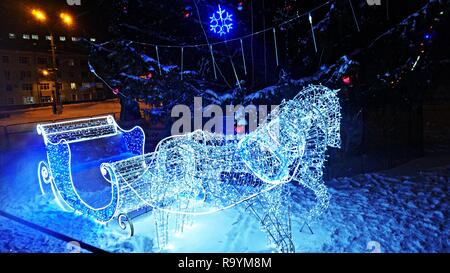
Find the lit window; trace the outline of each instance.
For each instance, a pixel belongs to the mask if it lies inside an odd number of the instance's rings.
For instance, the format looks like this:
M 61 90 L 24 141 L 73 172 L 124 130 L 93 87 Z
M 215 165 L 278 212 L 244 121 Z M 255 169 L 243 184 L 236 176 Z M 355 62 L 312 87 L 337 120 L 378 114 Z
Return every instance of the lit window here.
M 73 37 L 71 38 L 73 42 L 77 42 L 80 41 L 80 38 L 76 37 Z
M 72 82 L 71 84 L 70 82 L 70 87 L 72 90 L 76 90 L 77 86 L 76 88 L 76 83 Z
M 48 36 L 44 37 L 46 38 L 46 40 L 50 41 L 51 40 L 51 36 L 46 35 Z
M 29 96 L 27 97 L 23 97 L 24 104 L 34 104 L 34 97 Z
M 65 36 L 61 36 L 59 37 L 60 41 L 66 41 L 66 37 Z
M 34 40 L 39 40 L 39 36 L 34 34 L 30 37 Z
M 90 38 L 91 43 L 92 42 L 95 42 L 96 40 L 96 38 Z
M 28 34 L 24 34 L 23 33 L 22 38 L 25 39 L 29 40 L 30 39 L 30 35 Z
M 74 59 L 68 59 L 68 66 L 75 66 L 75 62 Z
M 50 84 L 48 83 L 43 83 L 39 85 L 39 88 L 41 91 L 50 90 Z
M 41 102 L 46 103 L 47 103 L 52 101 L 51 96 L 41 96 Z
M 16 37 L 17 36 L 13 33 L 9 33 L 8 37 L 10 38 L 8 39 L 15 39 Z

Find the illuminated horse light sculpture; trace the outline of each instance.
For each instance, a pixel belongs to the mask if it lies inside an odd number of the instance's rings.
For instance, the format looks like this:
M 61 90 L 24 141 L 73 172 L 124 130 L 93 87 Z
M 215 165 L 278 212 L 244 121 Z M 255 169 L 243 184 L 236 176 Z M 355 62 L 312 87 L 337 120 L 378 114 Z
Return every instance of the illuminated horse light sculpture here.
M 287 183 L 295 181 L 315 192 L 317 202 L 306 217 L 306 223 L 315 220 L 328 206 L 329 196 L 326 188 L 322 181 L 323 167 L 327 147 L 340 147 L 340 108 L 336 90 L 331 90 L 323 86 L 310 85 L 299 93 L 294 99 L 282 102 L 257 129 L 238 140 L 231 140 L 224 136 L 198 130 L 184 135 L 168 137 L 160 142 L 153 153 L 138 155 L 124 160 L 101 164 L 101 171 L 105 179 L 111 183 L 113 195 L 111 203 L 114 207 L 101 219 L 104 223 L 116 217 L 122 228 L 133 227 L 128 213 L 148 206 L 155 211 L 156 237 L 160 249 L 168 244 L 170 224 L 179 231 L 192 220 L 193 216 L 213 213 L 242 204 L 257 217 L 268 237 L 282 252 L 294 252 L 290 223 L 290 187 L 286 187 Z M 95 211 L 85 208 L 80 212 L 99 218 Z M 169 220 L 169 215 L 173 215 L 174 219 Z

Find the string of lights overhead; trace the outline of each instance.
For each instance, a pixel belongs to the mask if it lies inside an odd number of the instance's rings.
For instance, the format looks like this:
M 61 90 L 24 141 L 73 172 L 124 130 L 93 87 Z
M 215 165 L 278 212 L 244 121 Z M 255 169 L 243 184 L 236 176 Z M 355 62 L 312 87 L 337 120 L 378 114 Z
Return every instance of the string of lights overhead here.
M 160 59 L 160 48 L 176 48 L 180 50 L 181 57 L 180 62 L 180 79 L 183 80 L 184 62 L 184 48 L 192 48 L 207 47 L 210 53 L 213 66 L 214 76 L 217 80 L 217 71 L 221 74 L 220 69 L 217 65 L 214 54 L 213 47 L 222 44 L 228 45 L 233 42 L 238 41 L 240 45 L 245 73 L 247 75 L 247 69 L 245 61 L 244 48 L 243 44 L 245 38 L 251 38 L 257 35 L 264 34 L 269 31 L 273 33 L 275 47 L 274 47 L 277 65 L 279 64 L 277 40 L 276 37 L 276 29 L 288 24 L 296 21 L 303 17 L 307 16 L 310 24 L 315 48 L 317 53 L 317 45 L 314 33 L 314 27 L 312 23 L 312 17 L 311 13 L 331 3 L 331 0 L 315 7 L 308 11 L 297 15 L 274 26 L 268 27 L 263 29 L 243 36 L 230 39 L 225 39 L 221 41 L 211 42 L 207 39 L 207 43 L 184 45 L 167 45 L 143 42 L 135 41 L 128 41 L 130 45 L 133 44 L 154 47 L 155 49 L 158 65 L 159 74 L 162 74 Z M 214 34 L 218 34 L 220 36 L 227 36 L 233 27 L 233 22 L 232 15 L 218 5 L 218 10 L 209 17 L 210 21 L 210 29 Z M 240 87 L 240 81 L 232 60 L 230 56 L 231 62 L 236 80 L 236 85 Z M 93 66 L 91 64 L 90 69 L 98 78 L 104 82 L 107 82 L 97 74 Z M 121 94 L 120 89 L 111 87 L 110 89 L 117 95 Z M 114 42 L 115 41 L 111 40 L 97 45 L 103 47 Z
M 328 1 L 306 12 L 297 15 L 274 26 L 268 27 L 264 29 L 242 36 L 215 42 L 207 43 L 192 44 L 180 45 L 173 45 L 150 43 L 146 42 L 134 41 L 130 41 L 131 43 L 136 44 L 148 46 L 152 46 L 160 48 L 188 48 L 205 47 L 214 46 L 231 42 L 243 40 L 250 37 L 262 34 L 269 31 L 273 31 L 274 28 L 279 28 L 287 24 L 291 23 L 300 19 L 300 18 L 310 16 L 311 13 L 329 4 L 330 4 L 331 0 Z M 103 46 L 115 42 L 112 40 L 100 44 Z M 215 26 L 211 28 L 217 29 L 216 32 L 219 32 L 218 28 L 214 25 Z M 224 11 L 222 8 L 220 12 Z

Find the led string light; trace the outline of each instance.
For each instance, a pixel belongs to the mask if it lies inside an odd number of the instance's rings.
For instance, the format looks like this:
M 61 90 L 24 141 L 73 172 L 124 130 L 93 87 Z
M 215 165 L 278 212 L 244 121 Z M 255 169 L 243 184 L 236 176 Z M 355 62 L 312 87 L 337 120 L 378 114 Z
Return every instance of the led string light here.
M 244 51 L 242 38 L 240 41 L 241 51 L 242 58 L 244 70 L 245 75 L 247 75 L 247 69 L 246 64 Z
M 213 52 L 212 45 L 210 45 L 209 48 L 212 60 L 214 75 L 215 79 L 217 79 L 216 66 L 216 65 Z
M 217 80 L 216 65 L 219 72 L 225 83 L 230 89 L 231 87 L 230 85 L 221 71 L 220 67 L 218 65 L 215 61 L 212 52 L 212 46 L 210 46 L 210 44 L 208 36 L 202 23 L 200 23 L 200 26 L 202 30 L 209 49 L 210 49 L 211 54 L 213 62 L 213 67 L 215 79 Z M 201 22 L 202 22 L 201 16 L 200 14 L 196 0 L 193 0 L 197 13 L 198 21 Z
M 308 18 L 310 23 L 312 36 L 314 44 L 315 51 L 317 54 L 317 46 L 315 36 L 314 29 L 313 25 L 312 18 L 311 14 L 309 12 Z
M 208 45 L 213 65 L 214 78 L 217 79 L 217 72 L 219 72 L 222 77 L 229 88 L 233 87 L 228 83 L 217 64 L 214 57 L 213 50 L 213 45 L 224 43 L 224 41 L 220 41 L 215 43 L 209 43 L 206 33 L 204 33 L 208 44 L 187 45 L 179 46 L 163 45 L 163 47 L 195 47 Z M 383 78 L 393 87 L 400 82 L 401 76 L 407 72 L 405 70 L 411 71 L 415 70 L 419 61 L 421 61 L 425 51 L 425 49 L 421 49 L 420 53 L 417 56 L 412 62 L 409 62 L 403 66 L 405 67 L 399 72 L 402 75 L 397 79 L 392 79 L 392 76 L 388 75 Z M 327 2 L 317 7 L 309 12 L 296 16 L 286 21 L 279 24 L 278 27 L 288 23 L 301 17 L 307 15 L 309 16 L 311 12 L 324 6 L 330 3 L 332 1 L 327 1 Z M 266 29 L 238 38 L 232 39 L 226 41 L 233 41 L 239 39 L 241 46 L 241 54 L 243 50 L 243 39 L 248 37 L 252 37 L 270 29 Z M 112 93 L 126 97 L 126 95 L 121 93 L 118 88 L 113 88 L 109 86 L 107 82 L 96 73 L 94 73 L 101 81 L 105 83 L 107 87 L 114 91 Z M 349 0 L 350 7 L 352 8 L 352 13 L 356 26 L 360 32 L 359 24 L 356 19 L 355 11 L 354 11 L 351 0 Z M 317 46 L 312 24 L 312 17 L 310 22 L 312 29 L 313 40 L 315 48 L 317 51 Z M 369 48 L 381 37 L 385 36 L 386 32 L 381 35 L 372 42 L 368 47 Z M 244 72 L 248 71 L 247 70 L 244 53 L 243 58 Z M 131 41 L 130 43 L 134 43 L 146 45 L 153 45 L 153 44 L 144 43 L 136 42 Z M 159 53 L 157 52 L 158 66 L 160 67 L 161 65 L 159 57 Z M 100 44 L 102 46 L 107 45 L 113 41 L 111 41 Z M 321 63 L 323 51 L 323 48 L 322 51 L 319 63 Z M 423 12 L 424 7 L 415 13 L 419 12 Z M 443 11 L 438 14 L 442 15 Z M 274 27 L 271 27 L 272 31 L 273 31 Z M 429 40 L 431 38 L 424 38 Z M 154 45 L 155 47 L 160 45 Z M 91 71 L 96 72 L 92 69 Z M 405 19 L 406 21 L 409 17 Z M 275 35 L 274 38 L 275 41 Z
M 300 14 L 298 14 L 292 18 L 271 27 L 263 29 L 262 30 L 245 35 L 236 38 L 228 39 L 226 41 L 220 41 L 209 43 L 192 44 L 182 45 L 166 45 L 143 42 L 135 41 L 130 41 L 130 43 L 142 45 L 153 46 L 157 46 L 160 48 L 179 48 L 183 47 L 186 48 L 205 47 L 218 45 L 223 44 L 227 42 L 232 42 L 241 40 L 264 33 L 264 32 L 271 31 L 275 27 L 279 28 L 284 25 L 288 24 L 301 18 L 307 16 L 311 13 L 329 4 L 332 1 L 330 0 L 312 9 L 307 12 Z M 101 45 L 105 45 L 113 43 L 113 40 L 102 43 Z
M 225 9 L 221 9 L 220 4 L 218 7 L 218 11 L 215 12 L 210 18 L 210 27 L 211 31 L 220 35 L 220 36 L 228 34 L 233 27 L 233 23 L 232 14 L 228 13 Z
M 124 145 L 127 150 L 134 155 L 142 155 L 144 151 L 145 135 L 143 129 L 137 126 L 130 130 L 124 130 L 119 127 L 112 116 L 105 116 L 94 118 L 73 120 L 48 124 L 39 124 L 37 127 L 37 133 L 43 136 L 47 152 L 47 162 L 42 161 L 39 165 L 38 170 L 38 174 L 41 191 L 44 193 L 44 184 L 50 184 L 55 199 L 60 207 L 64 210 L 72 210 L 76 213 L 91 217 L 98 223 L 104 224 L 110 221 L 117 215 L 120 208 L 120 186 L 115 183 L 111 183 L 111 199 L 109 203 L 102 207 L 93 207 L 83 200 L 79 194 L 73 181 L 72 172 L 72 159 L 71 144 L 116 136 L 121 136 Z M 106 176 L 106 171 L 102 169 L 102 174 Z M 113 181 L 112 176 L 109 181 Z
M 358 32 L 360 32 L 360 28 L 357 20 L 353 6 L 351 0 L 348 0 L 350 6 L 352 11 L 353 18 L 355 22 Z
M 182 55 L 181 66 L 181 74 L 180 78 L 183 79 L 183 71 L 184 67 L 183 58 L 183 54 L 184 48 L 202 47 L 207 46 L 209 49 L 213 66 L 214 78 L 217 79 L 217 69 L 224 81 L 229 88 L 233 88 L 228 82 L 224 76 L 215 60 L 212 46 L 230 42 L 239 41 L 241 45 L 241 50 L 243 58 L 244 71 L 247 75 L 247 71 L 243 49 L 243 39 L 251 37 L 253 40 L 253 36 L 261 34 L 271 30 L 274 31 L 275 27 L 266 28 L 262 30 L 237 38 L 210 43 L 202 24 L 201 25 L 207 44 L 183 45 L 163 45 L 133 41 L 129 41 L 129 44 L 135 44 L 147 46 L 154 46 L 156 51 L 158 66 L 160 74 L 162 73 L 159 52 L 159 48 L 163 47 L 168 48 L 181 48 Z M 310 15 L 310 13 L 323 7 L 329 4 L 332 1 L 330 0 L 302 14 L 298 14 L 294 17 L 278 24 L 276 27 L 281 27 L 284 25 L 299 19 L 306 15 Z M 94 68 L 90 65 L 92 73 L 98 78 L 105 83 L 108 88 L 113 91 L 114 94 L 126 97 L 126 95 L 121 92 L 120 89 L 111 87 L 105 80 L 96 73 Z M 241 90 L 240 83 L 233 62 L 232 65 L 234 74 L 238 82 L 238 85 Z M 114 41 L 109 41 L 99 44 L 103 47 L 113 42 Z M 195 1 L 194 2 L 200 22 L 201 20 L 197 5 Z M 276 48 L 276 59 L 277 65 L 279 64 L 278 53 Z M 276 36 L 274 32 L 274 38 L 276 43 Z M 314 44 L 316 49 L 316 42 L 314 38 Z M 277 49 L 277 45 L 274 45 Z
M 160 75 L 162 75 L 161 68 L 161 61 L 160 63 L 159 53 L 158 46 L 155 46 L 156 53 L 157 57 L 158 66 Z
M 180 71 L 181 69 L 180 75 L 182 81 L 183 79 L 183 73 L 184 57 L 184 47 L 182 47 L 181 50 L 181 62 Z
M 417 46 L 418 50 L 417 57 L 409 59 L 402 65 L 389 73 L 390 74 L 386 73 L 381 79 L 387 82 L 390 88 L 395 88 L 407 74 L 416 71 L 418 65 L 420 61 L 423 61 L 426 56 L 428 48 L 427 47 L 432 41 L 433 36 L 432 35 L 433 31 L 435 31 L 434 25 L 440 21 L 438 17 L 443 15 L 443 10 L 437 10 L 435 14 L 432 15 L 434 18 L 425 30 L 425 33 Z M 427 4 L 403 20 L 399 25 L 406 24 L 416 16 L 421 13 L 426 13 L 428 12 L 427 8 L 430 4 Z M 379 39 L 392 31 L 393 30 L 389 30 L 381 35 L 373 42 L 369 46 L 369 48 L 373 46 Z
M 275 28 L 273 28 L 273 33 L 274 41 L 275 49 L 276 63 L 277 67 L 279 64 L 278 52 L 277 45 L 276 32 Z

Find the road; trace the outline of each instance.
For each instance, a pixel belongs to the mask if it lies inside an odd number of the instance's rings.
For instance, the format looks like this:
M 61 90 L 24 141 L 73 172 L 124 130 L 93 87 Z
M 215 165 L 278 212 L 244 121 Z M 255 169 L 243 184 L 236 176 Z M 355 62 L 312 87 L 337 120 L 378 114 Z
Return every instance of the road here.
M 6 126 L 14 124 L 49 121 L 54 120 L 66 119 L 89 116 L 96 116 L 104 114 L 120 113 L 120 104 L 118 100 L 114 99 L 115 100 L 110 100 L 98 102 L 90 102 L 74 104 L 64 105 L 63 113 L 60 115 L 53 115 L 51 106 L 47 107 L 33 108 L 16 110 L 12 110 L 8 112 L 10 116 L 9 118 L 0 118 L 0 126 Z M 0 111 L 0 112 L 5 113 L 5 111 Z

